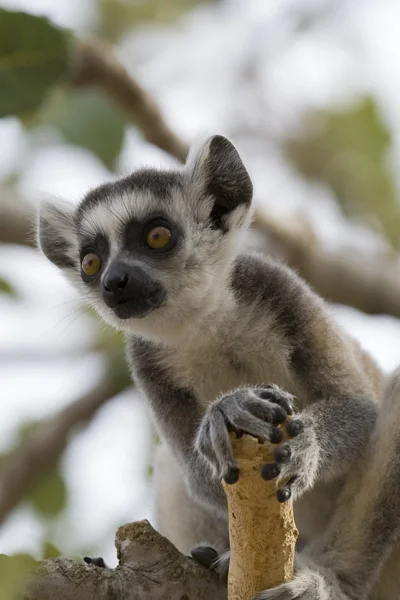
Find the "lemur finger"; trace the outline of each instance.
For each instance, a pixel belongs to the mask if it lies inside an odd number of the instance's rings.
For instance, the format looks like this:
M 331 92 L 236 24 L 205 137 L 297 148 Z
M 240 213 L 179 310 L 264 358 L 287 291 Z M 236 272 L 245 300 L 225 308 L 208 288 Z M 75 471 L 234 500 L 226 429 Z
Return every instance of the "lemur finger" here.
M 261 442 L 270 441 L 273 443 L 279 443 L 283 437 L 281 430 L 276 427 L 271 423 L 263 421 L 254 416 L 249 411 L 239 411 L 236 416 L 234 424 L 246 433 L 256 438 Z
M 294 398 L 294 396 L 274 386 L 270 386 L 272 387 L 259 388 L 255 391 L 258 396 L 262 399 L 268 400 L 280 406 L 285 410 L 288 415 L 292 415 L 293 411 L 292 405 Z
M 210 420 L 205 420 L 199 430 L 196 439 L 196 448 L 199 453 L 207 462 L 214 473 L 215 477 L 219 477 L 219 473 L 220 471 L 218 462 L 214 450 L 211 439 L 210 424 Z
M 194 548 L 191 552 L 191 556 L 198 562 L 207 568 L 212 568 L 215 563 L 218 559 L 218 555 L 217 551 L 213 548 L 209 546 L 199 546 Z
M 292 488 L 297 479 L 297 476 L 294 476 L 283 486 L 277 490 L 276 495 L 278 501 L 282 503 L 285 502 L 291 498 L 293 492 Z
M 213 416 L 213 418 L 209 425 L 210 437 L 211 445 L 215 454 L 219 467 L 219 476 L 224 479 L 227 483 L 235 483 L 238 479 L 240 473 L 233 455 L 232 446 L 224 416 L 221 412 L 216 411 Z
M 283 503 L 287 501 L 291 498 L 291 490 L 289 486 L 284 486 L 286 487 L 279 488 L 276 493 L 276 497 L 279 502 Z
M 292 454 L 290 446 L 287 444 L 284 445 L 279 447 L 275 449 L 274 449 L 273 453 L 275 461 L 278 465 L 285 464 L 289 462 L 291 460 Z
M 253 415 L 261 420 L 275 424 L 280 424 L 286 421 L 287 416 L 287 412 L 280 406 L 269 401 L 255 397 L 256 398 L 249 398 L 246 404 L 246 409 Z
M 274 479 L 279 476 L 280 472 L 280 470 L 277 464 L 275 463 L 267 463 L 263 465 L 262 466 L 260 472 L 261 472 L 261 476 L 263 479 L 268 481 Z
M 296 437 L 304 431 L 304 426 L 302 422 L 298 420 L 293 419 L 287 423 L 286 428 L 287 432 L 290 437 Z

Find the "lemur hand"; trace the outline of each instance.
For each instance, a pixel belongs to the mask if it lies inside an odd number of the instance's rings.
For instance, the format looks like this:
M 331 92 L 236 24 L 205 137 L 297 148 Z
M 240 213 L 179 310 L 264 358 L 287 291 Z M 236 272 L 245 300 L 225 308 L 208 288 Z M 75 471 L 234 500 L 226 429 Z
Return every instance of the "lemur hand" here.
M 280 502 L 284 502 L 291 498 L 295 500 L 313 485 L 317 475 L 320 453 L 320 449 L 313 420 L 310 415 L 300 414 L 287 423 L 286 428 L 291 439 L 281 446 L 274 450 L 274 463 L 262 465 L 261 476 L 266 480 L 276 479 L 280 487 L 277 492 L 277 497 Z
M 276 425 L 283 423 L 292 412 L 293 396 L 275 386 L 268 386 L 260 388 L 240 388 L 216 401 L 209 406 L 197 434 L 196 449 L 205 459 L 211 468 L 215 477 L 222 478 L 228 483 L 235 483 L 239 476 L 239 470 L 233 455 L 229 432 L 234 431 L 239 436 L 246 433 L 258 438 L 260 442 L 269 441 L 276 444 L 282 441 L 283 433 Z M 287 430 L 292 439 L 274 451 L 275 463 L 264 465 L 262 469 L 262 476 L 266 479 L 278 478 L 278 482 L 284 484 L 277 492 L 278 501 L 287 501 L 291 496 L 295 498 L 311 486 L 315 478 L 318 463 L 319 449 L 311 417 L 300 417 L 291 420 L 287 425 Z

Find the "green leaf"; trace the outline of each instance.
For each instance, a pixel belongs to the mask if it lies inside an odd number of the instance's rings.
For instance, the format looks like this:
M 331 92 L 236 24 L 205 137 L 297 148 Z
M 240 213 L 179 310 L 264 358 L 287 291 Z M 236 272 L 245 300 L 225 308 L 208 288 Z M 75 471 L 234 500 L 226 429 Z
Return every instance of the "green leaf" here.
M 6 600 L 19 600 L 30 575 L 37 565 L 37 563 L 32 556 L 24 554 L 20 554 L 11 556 L 0 555 L 0 598 Z
M 122 35 L 133 30 L 139 23 L 175 23 L 178 18 L 185 12 L 200 4 L 203 0 L 158 0 L 140 0 L 133 2 L 128 2 L 125 0 L 98 0 L 99 15 L 97 36 L 102 39 L 106 39 L 114 42 L 120 39 Z
M 308 178 L 323 181 L 333 190 L 344 213 L 383 233 L 395 247 L 400 248 L 400 207 L 392 174 L 389 168 L 387 159 L 391 144 L 390 132 L 381 117 L 373 98 L 365 97 L 359 104 L 344 111 L 325 111 L 309 116 L 305 132 L 300 138 L 288 140 L 285 144 L 287 154 L 301 172 Z
M 62 78 L 67 68 L 68 42 L 68 36 L 65 31 L 54 26 L 45 18 L 31 15 L 23 12 L 11 12 L 0 8 L 0 117 L 8 115 L 15 115 L 20 116 L 37 108 L 51 87 Z
M 44 541 L 42 547 L 42 556 L 43 560 L 54 558 L 61 556 L 61 553 L 59 549 L 50 542 L 46 541 Z
M 0 277 L 0 294 L 5 294 L 11 296 L 15 298 L 17 297 L 17 294 L 14 288 L 4 279 Z
M 107 97 L 96 90 L 90 89 L 65 90 L 56 89 L 42 109 L 40 114 L 41 122 L 56 127 L 63 135 L 66 141 L 73 144 L 79 145 L 91 151 L 101 159 L 108 168 L 112 169 L 121 150 L 124 137 L 124 130 L 125 122 L 123 114 L 115 105 L 111 104 Z
M 29 494 L 29 498 L 35 511 L 42 516 L 49 517 L 57 516 L 65 507 L 67 502 L 67 489 L 64 481 L 61 475 L 58 471 L 54 471 L 45 476 L 40 480 Z

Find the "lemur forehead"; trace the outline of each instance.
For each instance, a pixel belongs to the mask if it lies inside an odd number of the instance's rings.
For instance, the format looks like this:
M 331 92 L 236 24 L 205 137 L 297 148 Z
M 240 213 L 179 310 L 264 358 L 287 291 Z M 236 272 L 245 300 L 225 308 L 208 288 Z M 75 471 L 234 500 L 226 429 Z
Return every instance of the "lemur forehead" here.
M 79 206 L 76 215 L 78 228 L 88 233 L 102 232 L 110 237 L 122 232 L 128 222 L 132 220 L 143 221 L 150 214 L 158 210 L 168 210 L 175 196 L 179 195 L 183 188 L 183 178 L 181 173 L 172 171 L 159 171 L 152 169 L 145 169 L 113 182 L 102 185 L 88 193 Z

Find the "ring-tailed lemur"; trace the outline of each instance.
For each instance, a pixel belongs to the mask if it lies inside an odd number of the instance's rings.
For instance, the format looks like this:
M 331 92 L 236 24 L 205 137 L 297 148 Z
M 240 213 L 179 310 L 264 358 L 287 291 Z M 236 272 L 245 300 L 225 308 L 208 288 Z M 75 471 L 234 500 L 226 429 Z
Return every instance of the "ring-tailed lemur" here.
M 381 535 L 380 546 L 362 546 L 365 555 L 353 554 L 343 511 L 337 510 L 357 468 L 362 462 L 377 420 L 383 377 L 373 361 L 337 327 L 325 304 L 290 269 L 265 256 L 240 253 L 240 233 L 248 227 L 251 217 L 252 182 L 234 146 L 223 136 L 214 136 L 192 151 L 185 167 L 175 171 L 144 169 L 89 192 L 76 209 L 67 203 L 47 202 L 41 206 L 38 241 L 45 255 L 60 268 L 105 321 L 126 334 L 128 360 L 135 380 L 146 395 L 164 444 L 157 460 L 157 527 L 185 552 L 202 539 L 209 539 L 219 551 L 227 544 L 226 499 L 219 479 L 234 482 L 238 476 L 227 431 L 247 432 L 263 440 L 280 441 L 279 425 L 292 410 L 292 396 L 285 389 L 296 395 L 296 414 L 290 425 L 291 440 L 275 451 L 275 464 L 263 467 L 263 478 L 277 478 L 278 500 L 294 499 L 296 520 L 305 549 L 300 554 L 299 571 L 292 583 L 258 596 L 265 599 L 339 600 L 364 597 L 373 582 L 386 546 Z M 307 556 L 316 556 L 316 566 L 300 566 Z M 333 521 L 335 525 L 334 541 L 324 542 Z M 335 554 L 342 540 L 345 548 Z

